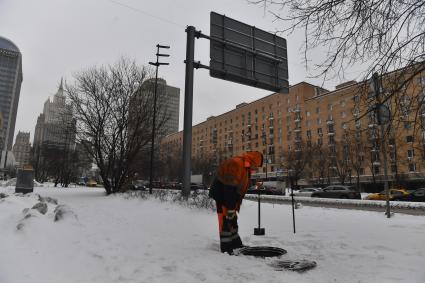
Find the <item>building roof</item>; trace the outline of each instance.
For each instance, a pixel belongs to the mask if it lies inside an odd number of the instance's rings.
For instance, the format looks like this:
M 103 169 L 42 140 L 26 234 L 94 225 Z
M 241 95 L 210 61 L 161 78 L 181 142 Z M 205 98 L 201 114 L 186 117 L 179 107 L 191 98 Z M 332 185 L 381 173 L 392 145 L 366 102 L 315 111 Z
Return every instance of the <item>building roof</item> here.
M 0 49 L 3 49 L 20 53 L 20 51 L 18 47 L 11 41 L 8 39 L 4 37 L 0 36 Z

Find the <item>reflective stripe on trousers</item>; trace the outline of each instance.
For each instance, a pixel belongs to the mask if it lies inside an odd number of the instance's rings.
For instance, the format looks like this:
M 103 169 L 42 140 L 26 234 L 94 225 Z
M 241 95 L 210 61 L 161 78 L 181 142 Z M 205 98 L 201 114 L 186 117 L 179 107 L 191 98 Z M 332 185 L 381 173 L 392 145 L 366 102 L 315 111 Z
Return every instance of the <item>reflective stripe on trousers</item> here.
M 228 227 L 223 227 L 223 222 L 228 210 L 225 206 L 221 206 L 221 212 L 218 208 L 217 214 L 218 214 L 219 229 L 220 241 L 220 247 L 222 252 L 229 252 L 233 251 L 233 249 L 242 247 L 242 242 L 238 233 L 238 228 L 236 227 L 230 231 L 229 232 Z M 217 205 L 219 205 L 218 202 Z

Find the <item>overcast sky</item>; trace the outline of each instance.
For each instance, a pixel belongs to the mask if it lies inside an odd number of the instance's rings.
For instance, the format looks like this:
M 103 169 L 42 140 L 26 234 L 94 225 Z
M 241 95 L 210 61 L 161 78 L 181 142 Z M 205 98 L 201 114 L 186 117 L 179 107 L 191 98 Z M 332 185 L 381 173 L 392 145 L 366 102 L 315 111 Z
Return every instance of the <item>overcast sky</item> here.
M 160 67 L 159 76 L 165 78 L 168 84 L 180 88 L 180 130 L 183 122 L 184 74 L 184 63 L 186 40 L 185 26 L 192 25 L 209 35 L 209 17 L 211 10 L 268 31 L 273 32 L 282 27 L 282 23 L 273 22 L 273 18 L 262 7 L 248 4 L 246 0 L 157 0 L 153 1 L 127 0 L 0 0 L 0 35 L 13 41 L 21 50 L 23 57 L 23 79 L 15 131 L 30 131 L 32 140 L 37 117 L 42 111 L 44 101 L 55 93 L 61 78 L 71 81 L 73 73 L 90 66 L 112 63 L 122 56 L 136 59 L 137 63 L 147 65 L 149 61 L 155 61 L 156 43 L 171 45 L 169 62 L 170 66 Z M 211 115 L 217 115 L 232 109 L 241 102 L 250 102 L 270 94 L 270 92 L 217 79 L 210 78 L 207 70 L 195 70 L 193 118 L 193 124 L 201 122 Z M 303 64 L 302 43 L 303 33 L 296 33 L 286 37 L 288 44 L 289 78 L 290 84 L 306 81 L 319 85 L 323 83 L 321 79 L 311 79 Z M 209 64 L 209 42 L 203 38 L 196 41 L 195 58 L 205 64 Z M 324 82 L 326 88 L 334 88 L 336 82 Z

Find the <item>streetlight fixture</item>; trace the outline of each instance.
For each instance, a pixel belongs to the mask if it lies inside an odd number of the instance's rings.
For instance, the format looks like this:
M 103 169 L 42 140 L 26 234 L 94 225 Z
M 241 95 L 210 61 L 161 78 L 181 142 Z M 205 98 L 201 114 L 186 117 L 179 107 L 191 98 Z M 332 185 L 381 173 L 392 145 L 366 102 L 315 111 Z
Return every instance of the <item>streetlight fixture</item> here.
M 155 82 L 154 93 L 153 119 L 152 125 L 151 146 L 150 167 L 150 176 L 149 193 L 152 194 L 153 171 L 154 149 L 155 132 L 156 122 L 156 113 L 157 95 L 158 75 L 158 70 L 159 66 L 164 65 L 169 65 L 169 63 L 165 63 L 159 62 L 159 57 L 168 57 L 171 55 L 167 54 L 162 54 L 160 53 L 160 49 L 167 49 L 171 48 L 168 46 L 157 44 L 156 62 L 149 62 L 149 64 L 155 66 L 156 68 Z

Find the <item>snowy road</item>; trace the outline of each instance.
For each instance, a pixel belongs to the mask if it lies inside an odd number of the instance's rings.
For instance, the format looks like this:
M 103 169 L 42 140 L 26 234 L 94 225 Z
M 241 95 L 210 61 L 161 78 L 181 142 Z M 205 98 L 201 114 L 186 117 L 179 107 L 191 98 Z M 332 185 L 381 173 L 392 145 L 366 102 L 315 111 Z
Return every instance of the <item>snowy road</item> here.
M 242 207 L 240 217 L 240 234 L 246 245 L 269 245 L 283 248 L 288 251 L 287 258 L 307 258 L 317 261 L 318 268 L 302 274 L 288 271 L 275 271 L 261 259 L 229 256 L 218 252 L 218 235 L 215 212 L 185 207 L 178 204 L 151 199 L 125 199 L 121 196 L 105 196 L 101 189 L 85 188 L 65 189 L 37 188 L 36 193 L 57 198 L 60 204 L 66 204 L 72 213 L 66 215 L 63 220 L 54 223 L 52 212 L 55 206 L 49 203 L 49 211 L 44 215 L 34 212 L 32 217 L 25 219 L 22 210 L 36 203 L 37 199 L 34 195 L 19 197 L 11 195 L 0 200 L 0 228 L 2 232 L 0 243 L 0 283 L 97 282 L 325 282 L 403 282 L 425 283 L 424 254 L 425 217 L 397 214 L 389 220 L 382 213 L 362 211 L 307 207 L 297 210 L 297 234 L 292 234 L 291 209 L 289 205 L 263 204 L 262 223 L 267 235 L 262 237 L 252 236 L 253 229 L 257 224 L 257 207 L 255 202 L 245 201 Z M 24 223 L 22 230 L 16 230 L 17 223 Z M 11 192 L 3 187 L 0 192 Z

